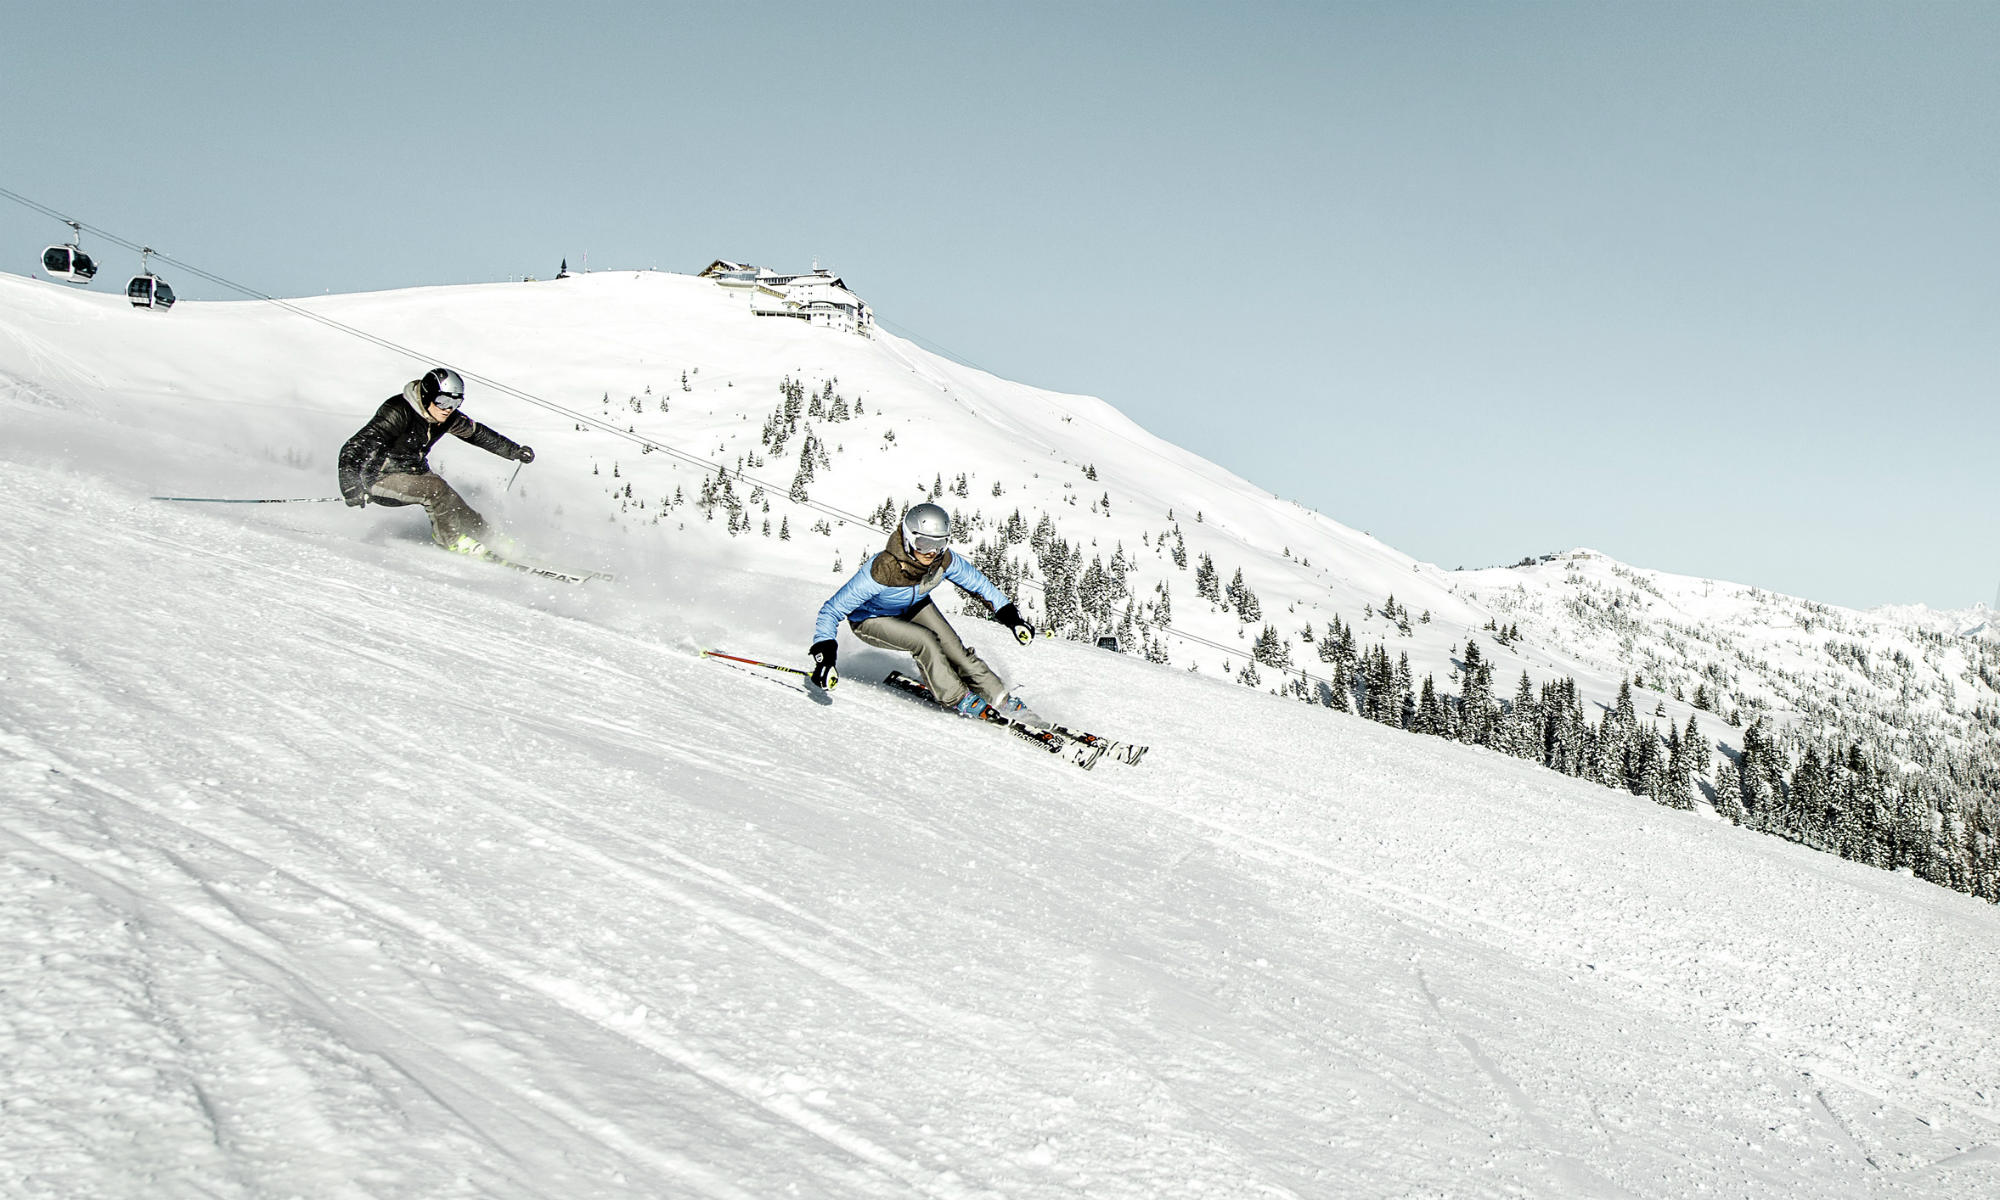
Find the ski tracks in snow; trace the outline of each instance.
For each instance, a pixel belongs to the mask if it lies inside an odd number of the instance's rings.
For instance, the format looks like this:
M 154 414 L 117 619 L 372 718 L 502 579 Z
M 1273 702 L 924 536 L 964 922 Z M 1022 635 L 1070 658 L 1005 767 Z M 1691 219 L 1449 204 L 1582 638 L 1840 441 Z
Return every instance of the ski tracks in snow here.
M 30 1184 L 68 1168 L 116 1193 L 123 1169 L 186 1149 L 166 1189 L 236 1195 L 1022 1196 L 1353 1195 L 1399 1180 L 1409 1195 L 1780 1193 L 1836 1178 L 1862 1194 L 1927 1195 L 1994 1174 L 1990 1130 L 1955 1079 L 1885 1082 L 1858 1049 L 1851 1069 L 1821 1071 L 1791 1030 L 1753 1036 L 1730 1015 L 1779 1007 L 1754 931 L 1693 933 L 1649 910 L 1645 938 L 1593 912 L 1595 902 L 1662 906 L 1661 896 L 1590 855 L 1622 855 L 1613 820 L 1585 818 L 1565 845 L 1584 855 L 1562 879 L 1528 879 L 1468 830 L 1534 839 L 1546 777 L 1512 811 L 1506 763 L 1412 754 L 1369 725 L 1296 710 L 1242 726 L 1299 729 L 1289 742 L 1232 741 L 1233 706 L 1276 703 L 1233 688 L 1187 714 L 1100 694 L 1087 711 L 1156 745 L 1141 769 L 1063 770 L 1003 736 L 862 690 L 823 709 L 709 668 L 679 651 L 521 603 L 516 579 L 395 569 L 207 515 L 124 509 L 68 478 L 0 476 L 0 511 L 43 572 L 0 581 L 0 622 L 16 642 L 0 702 L 0 833 L 30 906 L 12 919 L 21 943 L 97 947 L 97 958 L 27 970 L 7 1045 L 60 1102 L 137 1095 L 128 1121 L 44 1110 L 0 1133 L 0 1181 Z M 88 1162 L 73 1132 L 91 1121 L 154 1150 Z M 1909 1103 L 1953 1117 L 1951 1127 L 1919 1128 Z M 1917 1048 L 1901 1060 L 1927 1069 L 1947 1060 Z
M 394 957 L 430 962 L 444 975 L 482 974 L 514 983 L 624 1039 L 633 1033 L 580 1006 L 572 988 L 409 912 L 360 896 L 349 886 L 296 868 L 275 868 L 256 850 L 194 828 L 114 785 L 53 765 L 76 788 L 119 802 L 137 827 L 122 831 L 121 842 L 182 843 L 185 853 L 150 871 L 110 871 L 91 861 L 101 855 L 63 842 L 57 833 L 13 834 L 18 844 L 36 851 L 37 867 L 100 899 L 150 931 L 227 960 L 232 972 L 251 976 L 392 1069 L 394 1079 L 411 1082 L 462 1126 L 478 1132 L 487 1154 L 507 1158 L 516 1144 L 534 1148 L 587 1138 L 645 1170 L 645 1178 L 668 1179 L 715 1196 L 753 1197 L 691 1160 L 662 1151 L 609 1119 L 550 1091 L 527 1085 L 504 1069 L 479 1069 L 480 1054 L 466 1052 L 464 1030 L 441 1040 L 462 1052 L 433 1050 L 444 1030 L 410 1028 L 400 1016 L 396 979 L 381 980 L 381 948 L 394 941 L 415 944 Z M 234 1061 L 212 1061 L 197 1072 L 258 1093 L 259 1113 L 242 1102 L 227 1120 L 211 1111 L 212 1140 L 235 1158 L 283 1158 L 257 1190 L 290 1186 L 312 1195 L 368 1195 L 364 1129 L 383 1114 L 351 1112 L 336 1123 L 324 1091 L 287 1066 L 271 1043 L 272 1025 L 298 1016 L 273 1016 L 268 1000 L 224 1019 L 267 1028 L 247 1030 Z M 559 1193 L 570 1173 L 557 1163 L 532 1157 L 501 1173 Z M 299 946 L 276 930 L 307 923 L 336 929 L 327 946 Z M 644 1047 L 718 1082 L 685 1054 L 658 1044 Z M 576 1187 L 602 1187 L 603 1180 L 570 1179 Z M 452 1193 L 451 1181 L 432 1181 L 438 1195 Z M 265 1127 L 254 1133 L 231 1127 L 253 1122 Z M 297 1160 L 333 1159 L 306 1170 Z M 193 892 L 175 903 L 161 896 Z
M 1405 926 L 1401 969 L 1389 947 L 1352 946 L 1350 953 L 1386 975 L 1404 974 L 1500 1105 L 1483 1123 L 1490 1130 L 1518 1129 L 1527 1157 L 1496 1170 L 1566 1194 L 1616 1194 L 1620 1185 L 1585 1164 L 1625 1158 L 1686 1187 L 1712 1186 L 1718 1172 L 1753 1171 L 1774 1146 L 1862 1165 L 1870 1193 L 1917 1189 L 1940 1161 L 1959 1162 L 1958 1148 L 2000 1143 L 1990 1106 L 1978 1108 L 1975 1089 L 1925 1081 L 1932 1071 L 1884 1073 L 1898 1058 L 1835 1060 L 1821 1041 L 1774 1019 L 1799 1000 L 1820 1001 L 1754 970 L 1730 978 L 1715 970 L 1715 948 L 1655 918 L 1623 930 L 1599 920 L 1575 920 L 1594 911 L 1544 881 L 1514 881 L 1504 858 L 1480 848 L 1477 866 L 1461 866 L 1450 796 L 1507 795 L 1506 786 L 1467 787 L 1449 773 L 1397 782 L 1378 802 L 1346 790 L 1305 841 L 1288 812 L 1321 801 L 1310 780 L 1394 776 L 1368 764 L 1371 737 L 1399 737 L 1350 721 L 1357 742 L 1310 738 L 1270 741 L 1223 773 L 1197 762 L 1170 793 L 1127 797 L 1212 836 L 1217 847 L 1263 860 L 1318 894 L 1297 897 L 1297 919 L 1346 940 L 1342 910 L 1360 905 Z M 1450 1012 L 1425 965 L 1454 977 L 1471 973 L 1482 991 L 1523 990 L 1505 1010 L 1553 1016 L 1543 1041 L 1578 1043 L 1579 1054 L 1534 1053 L 1542 1077 L 1525 1083 Z M 1630 1111 L 1715 1088 L 1718 1080 L 1732 1080 L 1724 1095 L 1763 1095 L 1760 1104 L 1713 1115 L 1734 1145 L 1705 1162 L 1634 1129 Z M 1450 1074 L 1418 1048 L 1376 1045 L 1348 1051 L 1389 1082 L 1406 1076 L 1408 1058 L 1423 1062 L 1422 1077 Z M 1956 1052 L 1992 1050 L 1974 1039 L 1914 1042 L 1919 1059 L 1967 1076 Z M 1586 826 L 1644 837 L 1649 820 L 1674 820 L 1635 801 L 1630 817 L 1609 817 L 1599 802 Z M 1684 1005 L 1675 973 L 1691 968 L 1725 989 L 1715 1007 Z M 1963 1005 L 1945 1005 L 1942 1012 L 1911 1011 L 1900 1017 L 1950 1040 Z M 1357 808 L 1356 831 L 1410 829 L 1381 842 L 1347 835 L 1344 807 Z M 1621 1080 L 1615 1064 L 1630 1058 L 1674 1066 Z M 1592 1057 L 1612 1068 L 1548 1075 L 1549 1064 L 1589 1062 Z M 1769 1012 L 1759 1027 L 1727 1020 L 1731 1009 Z M 1841 1110 L 1872 1109 L 1864 1126 L 1838 1114 L 1828 1092 L 1838 1092 Z M 1810 926 L 1785 924 L 1772 937 L 1808 941 Z M 1165 766 L 1182 738 L 1155 733 Z M 1504 770 L 1533 771 L 1484 752 L 1468 751 Z M 1762 939 L 1749 929 L 1727 941 L 1748 947 Z M 1657 903 L 1641 884 L 1627 903 Z M 1500 1031 L 1505 1045 L 1523 1042 L 1518 1028 Z M 1547 784 L 1519 789 L 1523 796 L 1547 794 Z M 1876 1030 L 1892 1036 L 1899 1026 L 1877 1020 Z M 1542 1114 L 1553 1101 L 1563 1110 L 1559 1120 Z M 1592 931 L 1587 940 L 1567 931 L 1578 924 Z M 1203 724 L 1230 719 L 1210 711 Z
M 38 763 L 67 790 L 115 801 L 125 815 L 108 839 L 113 847 L 201 847 L 171 854 L 168 866 L 124 862 L 113 872 L 57 832 L 12 830 L 20 851 L 72 886 L 145 912 L 146 923 L 192 945 L 225 943 L 237 964 L 248 963 L 294 1006 L 337 1012 L 340 1025 L 376 1029 L 365 1041 L 452 1113 L 501 1128 L 484 1139 L 496 1149 L 517 1141 L 504 1126 L 555 1123 L 597 1141 L 635 1166 L 636 1194 L 650 1194 L 664 1180 L 717 1196 L 758 1195 L 687 1159 L 656 1151 L 647 1135 L 625 1127 L 618 1116 L 586 1111 L 556 1094 L 489 1070 L 467 1083 L 465 1059 L 424 1048 L 437 1037 L 397 1032 L 388 1001 L 343 1008 L 344 976 L 310 967 L 325 947 L 304 958 L 244 910 L 219 900 L 234 888 L 218 875 L 264 877 L 255 889 L 287 893 L 292 908 L 327 909 L 346 947 L 373 948 L 379 961 L 345 968 L 365 978 L 413 961 L 433 963 L 443 976 L 514 987 L 650 1055 L 760 1114 L 763 1134 L 738 1133 L 744 1143 L 771 1138 L 770 1121 L 820 1142 L 854 1164 L 848 1182 L 857 1195 L 876 1193 L 885 1177 L 918 1194 L 959 1198 L 983 1191 L 950 1173 L 925 1168 L 812 1105 L 813 1088 L 798 1079 L 778 1081 L 745 1069 L 646 1015 L 660 1000 L 622 989 L 611 972 L 579 972 L 574 957 L 522 952 L 523 943 L 470 936 L 389 898 L 414 881 L 348 879 L 306 867 L 307 853 L 271 859 L 273 842 L 238 832 L 246 814 L 272 830 L 290 829 L 303 850 L 341 828 L 285 811 L 303 797 L 274 797 L 228 805 L 164 802 L 147 798 L 177 790 L 147 764 L 112 763 L 113 771 L 145 781 L 140 792 L 51 752 L 51 746 L 9 737 L 7 749 L 21 763 Z M 879 959 L 865 942 L 721 868 L 657 843 L 635 845 L 643 864 L 597 847 L 631 841 L 596 817 L 547 807 L 548 781 L 515 779 L 475 758 L 457 763 L 467 780 L 448 794 L 415 795 L 386 781 L 383 792 L 401 806 L 439 805 L 497 828 L 501 841 L 572 859 L 568 872 L 600 889 L 605 878 L 621 879 L 653 909 L 680 913 L 677 925 L 723 933 L 911 1021 L 971 1044 L 980 1041 L 978 1022 L 834 958 L 828 948 Z M 335 709 L 366 732 L 352 733 L 286 700 L 293 688 L 260 686 L 250 670 L 230 683 L 232 704 L 261 722 L 283 721 L 286 742 L 327 763 L 365 764 L 411 733 L 407 719 Z M 444 678 L 425 679 L 424 654 L 357 647 L 351 636 L 319 641 L 395 685 L 382 694 L 440 698 Z M 257 604 L 261 572 L 274 569 L 227 552 L 152 535 L 149 544 L 256 570 L 233 588 L 239 606 Z M 474 701 L 452 701 L 442 708 L 525 725 L 524 713 Z M 629 749 L 659 754 L 662 739 L 600 720 Z M 132 554 L 137 538 L 104 534 L 93 539 L 100 555 Z M 147 896 L 193 889 L 202 896 L 169 912 Z M 793 1171 L 827 1155 L 770 1155 Z M 225 740 L 240 714 L 205 714 Z M 812 1174 L 821 1188 L 842 1172 L 822 1160 Z M 332 614 L 299 612 L 294 601 L 284 619 L 297 625 Z M 244 1155 L 245 1141 L 218 1127 L 232 1154 Z M 351 1175 L 352 1163 L 325 1171 L 316 1183 Z M 290 1120 L 305 1120 L 315 1109 L 301 1096 Z M 176 706 L 165 697 L 147 697 L 163 715 Z M 57 810 L 83 811 L 76 801 L 51 800 Z M 366 844 L 376 831 L 347 825 Z M 145 621 L 148 614 L 126 608 L 124 620 Z M 339 1188 L 308 1186 L 313 1194 L 341 1194 Z M 556 1136 L 528 1139 L 531 1145 L 566 1140 Z M 154 750 L 173 744 L 155 733 Z M 730 895 L 728 904 L 698 893 Z
M 215 827 L 204 828 L 34 747 L 7 745 L 19 762 L 34 760 L 67 787 L 117 801 L 127 815 L 111 846 L 181 846 L 166 869 L 145 870 L 127 861 L 115 873 L 89 863 L 97 854 L 62 844 L 58 834 L 15 835 L 35 851 L 38 866 L 131 912 L 148 927 L 192 945 L 224 945 L 239 971 L 245 966 L 299 1005 L 321 1010 L 447 1109 L 487 1132 L 485 1141 L 498 1152 L 520 1140 L 506 1131 L 517 1124 L 560 1125 L 570 1133 L 527 1140 L 531 1146 L 588 1136 L 645 1171 L 639 1194 L 669 1178 L 710 1196 L 753 1196 L 691 1160 L 662 1153 L 616 1116 L 588 1110 L 545 1087 L 529 1087 L 502 1070 L 469 1071 L 467 1056 L 429 1050 L 441 1030 L 412 1031 L 397 1025 L 394 982 L 373 978 L 392 963 L 430 963 L 441 977 L 508 984 L 636 1048 L 926 1196 L 970 1196 L 982 1191 L 922 1167 L 813 1107 L 806 1098 L 671 1032 L 647 1016 L 647 1000 L 604 977 L 577 977 L 574 962 L 541 962 L 489 940 L 474 939 L 385 899 L 382 892 L 302 867 L 272 863 L 264 843 L 242 841 Z M 958 1040 L 977 1034 L 965 1017 L 839 964 L 727 906 L 701 900 L 655 875 L 511 813 L 502 800 L 480 806 L 521 835 L 637 881 L 655 898 L 679 906 L 688 922 L 711 925 L 860 994 L 864 1001 L 896 1009 Z M 317 966 L 326 950 L 303 955 L 267 912 L 273 893 L 284 894 L 283 910 L 314 912 L 337 930 L 338 958 L 366 960 L 333 971 Z M 306 1192 L 339 1196 L 358 1163 L 327 1168 Z M 520 1163 L 519 1175 L 545 1181 L 550 1194 L 565 1194 L 549 1162 Z M 287 1121 L 328 1126 L 302 1097 L 295 1097 Z M 261 1069 L 216 1070 L 216 1074 L 255 1079 L 273 1074 L 268 1063 Z M 191 891 L 199 897 L 164 908 L 154 896 Z M 216 1138 L 238 1154 L 247 1147 L 220 1129 Z M 864 1173 L 850 1181 L 861 1195 L 876 1189 Z M 245 890 L 259 898 L 251 902 L 231 898 Z

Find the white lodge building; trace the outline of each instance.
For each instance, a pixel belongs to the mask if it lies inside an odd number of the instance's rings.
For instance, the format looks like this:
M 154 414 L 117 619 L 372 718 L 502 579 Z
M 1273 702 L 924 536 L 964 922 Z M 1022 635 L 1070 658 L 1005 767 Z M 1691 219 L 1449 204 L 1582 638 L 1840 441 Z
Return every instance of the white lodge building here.
M 710 279 L 728 293 L 741 296 L 755 315 L 801 319 L 812 325 L 872 337 L 873 311 L 837 277 L 817 266 L 809 275 L 782 275 L 765 268 L 717 259 L 698 274 L 700 278 Z

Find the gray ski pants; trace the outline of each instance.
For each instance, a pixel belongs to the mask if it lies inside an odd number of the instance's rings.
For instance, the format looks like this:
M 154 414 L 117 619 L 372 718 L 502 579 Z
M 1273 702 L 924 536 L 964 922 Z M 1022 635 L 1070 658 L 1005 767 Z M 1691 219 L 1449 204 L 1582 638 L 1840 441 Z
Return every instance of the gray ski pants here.
M 431 520 L 433 541 L 448 548 L 463 534 L 484 543 L 492 536 L 487 523 L 440 475 L 427 474 L 390 474 L 379 477 L 369 489 L 371 496 L 422 506 Z
M 934 603 L 927 603 L 905 618 L 884 616 L 866 619 L 854 627 L 855 634 L 865 643 L 879 648 L 911 654 L 915 658 L 924 682 L 938 702 L 954 706 L 970 689 L 990 703 L 999 703 L 1006 695 L 1005 685 L 991 668 L 966 647 Z

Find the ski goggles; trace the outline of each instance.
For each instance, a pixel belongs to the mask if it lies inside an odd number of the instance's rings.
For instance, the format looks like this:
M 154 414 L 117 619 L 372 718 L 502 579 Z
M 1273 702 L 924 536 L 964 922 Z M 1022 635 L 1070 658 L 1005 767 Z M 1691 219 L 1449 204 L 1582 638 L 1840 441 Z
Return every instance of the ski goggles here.
M 444 411 L 453 412 L 459 408 L 463 400 L 463 393 L 441 392 L 433 397 L 431 403 Z
M 918 534 L 911 534 L 906 530 L 907 548 L 913 553 L 934 554 L 944 549 L 949 543 L 949 535 L 937 536 Z

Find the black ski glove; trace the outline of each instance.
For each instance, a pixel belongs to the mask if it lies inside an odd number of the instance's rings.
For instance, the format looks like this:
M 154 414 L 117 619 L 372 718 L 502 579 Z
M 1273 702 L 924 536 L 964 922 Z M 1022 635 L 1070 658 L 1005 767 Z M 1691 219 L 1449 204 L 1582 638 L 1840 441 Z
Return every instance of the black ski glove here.
M 1009 628 L 1021 644 L 1029 644 L 1034 639 L 1036 632 L 1035 628 L 1021 616 L 1016 606 L 1010 602 L 995 613 L 994 618 L 997 622 Z
M 824 689 L 830 689 L 837 685 L 838 677 L 835 667 L 837 659 L 837 643 L 833 640 L 824 640 L 813 644 L 809 652 L 815 664 L 811 677 L 813 684 Z
M 522 445 L 517 448 L 516 458 L 520 463 L 527 464 L 532 463 L 535 458 L 535 453 L 531 446 Z

